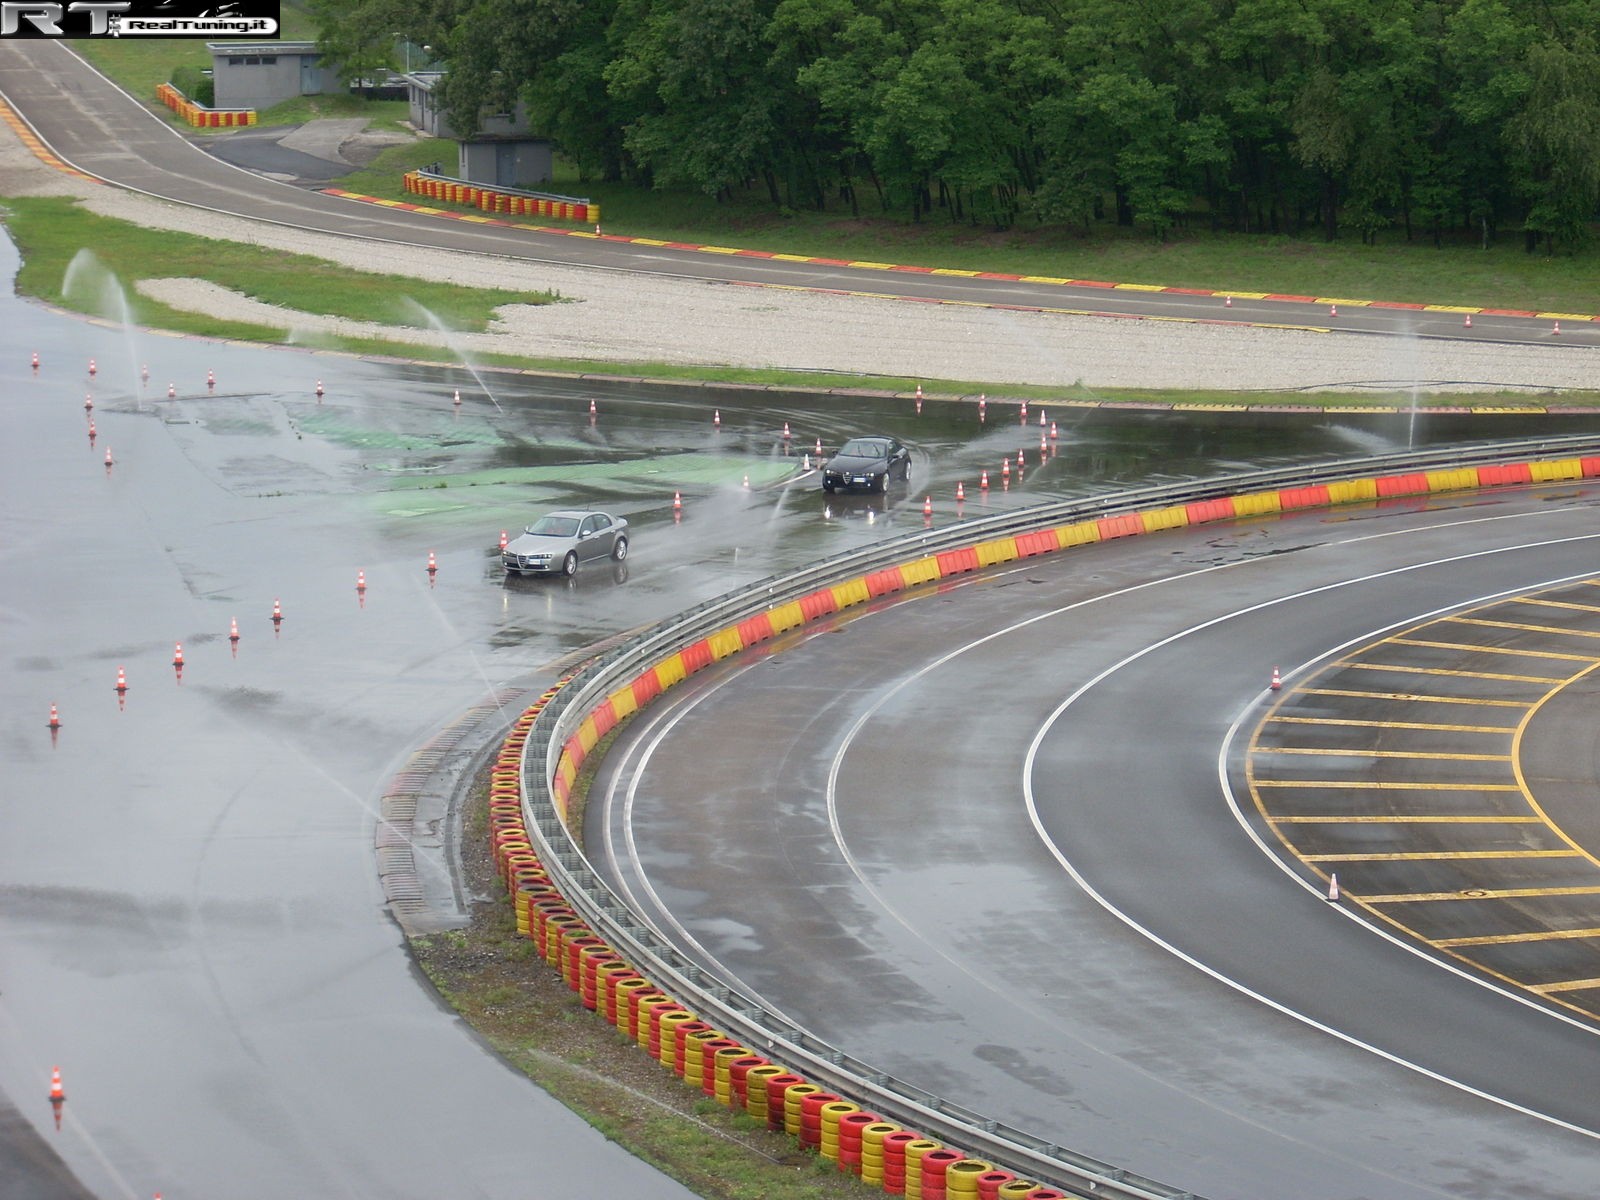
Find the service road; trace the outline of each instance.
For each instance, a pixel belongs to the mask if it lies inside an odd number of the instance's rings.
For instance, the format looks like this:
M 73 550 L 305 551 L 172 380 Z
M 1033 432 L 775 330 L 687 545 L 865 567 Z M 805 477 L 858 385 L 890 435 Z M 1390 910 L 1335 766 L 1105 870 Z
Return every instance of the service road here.
M 1230 739 L 1268 715 L 1274 666 L 1293 682 L 1313 664 L 1441 612 L 1594 577 L 1596 488 L 1567 486 L 1424 504 L 1340 511 L 1139 538 L 1017 564 L 944 590 L 876 607 L 697 678 L 640 720 L 608 762 L 604 821 L 596 811 L 585 836 L 660 928 L 816 1033 L 893 1074 L 1102 1159 L 1215 1199 L 1293 1197 L 1591 1196 L 1600 1160 L 1600 1028 L 1590 1019 L 1361 920 L 1362 908 L 1326 901 L 1322 877 L 1275 848 L 1229 800 L 1245 772 Z M 1566 760 L 1594 786 L 1590 734 L 1545 750 Z M 1360 824 L 1387 837 L 1408 825 Z

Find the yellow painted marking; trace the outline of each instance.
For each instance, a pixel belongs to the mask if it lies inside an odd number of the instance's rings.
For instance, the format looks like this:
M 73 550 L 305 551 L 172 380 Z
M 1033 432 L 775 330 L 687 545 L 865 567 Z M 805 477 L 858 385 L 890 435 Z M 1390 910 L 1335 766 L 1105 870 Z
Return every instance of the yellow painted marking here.
M 1129 290 L 1149 292 L 1160 292 L 1166 290 L 1164 285 L 1153 285 L 1126 283 L 1119 283 L 1115 285 L 1115 290 Z
M 1295 690 L 1297 694 L 1339 696 L 1364 699 L 1386 699 L 1410 702 L 1474 705 L 1528 709 L 1529 703 L 1522 701 L 1449 696 L 1413 693 L 1379 692 L 1345 689 L 1330 689 L 1300 688 Z
M 977 277 L 981 272 L 973 270 L 962 270 L 946 268 L 935 268 L 930 273 L 934 275 L 956 277 L 970 278 Z
M 695 247 L 698 251 L 709 253 L 728 255 L 733 255 L 739 252 L 737 248 L 708 245 L 699 245 Z
M 1265 788 L 1303 788 L 1369 790 L 1464 791 L 1481 792 L 1521 792 L 1521 788 L 1514 784 L 1496 784 L 1453 782 L 1362 781 L 1316 780 L 1280 780 L 1262 779 L 1255 781 L 1255 786 Z
M 1398 750 L 1379 750 L 1363 748 L 1272 747 L 1256 747 L 1256 753 L 1267 754 L 1337 756 L 1375 758 L 1421 759 L 1447 761 L 1482 761 L 1503 762 L 1512 760 L 1510 755 Z
M 1592 978 L 1552 983 L 1541 985 L 1528 985 L 1530 990 L 1542 994 L 1600 988 L 1600 978 Z
M 1318 297 L 1315 302 L 1319 304 L 1342 305 L 1353 307 L 1361 307 L 1370 306 L 1372 302 L 1368 300 L 1322 297 Z
M 1265 299 L 1269 293 L 1235 291 L 1237 292 L 1224 292 L 1218 293 L 1224 295 L 1230 295 L 1235 298 L 1244 299 Z
M 1493 824 L 1543 824 L 1542 818 L 1535 816 L 1499 815 L 1385 815 L 1275 816 L 1267 818 L 1275 823 L 1302 824 Z
M 1332 854 L 1303 855 L 1303 862 L 1376 862 L 1399 861 L 1439 861 L 1572 858 L 1583 856 L 1576 850 L 1546 850 L 1496 851 L 1446 851 Z
M 1424 668 L 1413 666 L 1376 663 L 1348 662 L 1338 665 L 1345 668 L 1359 670 L 1386 671 L 1392 673 L 1479 679 L 1490 679 L 1504 681 L 1530 683 L 1548 686 L 1563 682 L 1560 677 L 1533 676 L 1499 673 L 1466 671 L 1438 668 Z
M 1485 726 L 1416 722 L 1397 722 L 1374 720 L 1339 718 L 1320 718 L 1285 716 L 1270 716 L 1267 723 L 1274 723 L 1339 726 L 1344 727 L 1367 727 L 1389 729 L 1403 729 L 1477 733 L 1510 733 L 1515 731 L 1516 726 Z
M 1433 944 L 1443 948 L 1456 947 L 1520 943 L 1551 940 L 1590 938 L 1600 938 L 1600 927 L 1563 930 L 1549 930 L 1512 934 L 1436 939 Z
M 1482 312 L 1481 308 L 1430 304 L 1423 307 L 1424 311 L 1466 314 Z
M 1600 885 L 1546 888 L 1493 889 L 1470 889 L 1463 891 L 1424 893 L 1405 893 L 1362 896 L 1361 900 L 1368 904 L 1395 904 L 1417 902 L 1488 900 L 1600 894 Z
M 893 264 L 879 262 L 863 261 L 853 261 L 848 264 L 853 268 L 880 270 L 888 270 L 892 269 Z
M 1070 281 L 1064 277 L 1030 276 L 1022 276 L 1019 281 L 1025 283 L 1032 283 L 1054 285 L 1067 285 Z
M 649 246 L 664 246 L 668 244 L 666 240 L 640 237 L 635 237 L 630 239 L 633 244 Z
M 1578 629 L 1465 617 L 1444 618 L 1458 623 L 1478 626 L 1580 637 L 1600 638 L 1600 631 Z
M 1478 653 L 1592 663 L 1596 661 L 1595 656 L 1512 647 L 1505 647 L 1405 638 L 1392 638 L 1389 644 L 1463 651 Z
M 1585 605 L 1579 603 L 1527 597 L 1515 598 L 1514 602 L 1578 611 L 1600 613 L 1600 606 Z
M 1592 319 L 1590 315 L 1586 314 L 1551 312 L 1542 312 L 1535 314 L 1538 318 L 1553 320 L 1566 320 L 1578 322 L 1587 322 Z
M 787 253 L 776 253 L 771 257 L 777 261 L 782 261 L 808 263 L 814 261 L 813 256 L 806 256 Z

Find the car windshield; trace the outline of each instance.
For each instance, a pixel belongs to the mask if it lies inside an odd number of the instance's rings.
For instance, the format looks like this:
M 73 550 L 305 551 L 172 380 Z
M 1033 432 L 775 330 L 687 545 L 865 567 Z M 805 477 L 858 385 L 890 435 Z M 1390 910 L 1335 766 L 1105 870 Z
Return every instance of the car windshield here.
M 534 535 L 557 537 L 572 537 L 576 535 L 579 523 L 578 518 L 566 516 L 547 515 L 535 523 L 526 527 L 523 532 Z
M 886 444 L 880 441 L 861 439 L 853 439 L 845 444 L 839 452 L 843 455 L 866 458 L 886 458 Z

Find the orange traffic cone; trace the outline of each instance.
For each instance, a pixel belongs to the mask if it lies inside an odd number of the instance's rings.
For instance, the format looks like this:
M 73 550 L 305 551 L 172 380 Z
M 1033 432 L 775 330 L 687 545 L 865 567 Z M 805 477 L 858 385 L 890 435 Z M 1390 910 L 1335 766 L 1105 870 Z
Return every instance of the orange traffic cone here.
M 714 410 L 713 424 L 715 428 L 720 428 L 721 423 L 720 410 Z
M 91 357 L 88 364 L 88 374 L 92 377 L 96 375 L 97 369 L 96 360 Z
M 989 487 L 989 483 L 986 469 L 983 469 L 980 475 L 980 490 L 987 491 Z
M 499 537 L 499 548 L 502 553 L 506 550 L 508 543 L 507 531 L 501 530 Z
M 1274 691 L 1281 689 L 1281 676 L 1278 668 L 1274 667 L 1272 671 L 1270 683 L 1270 689 Z
M 38 371 L 40 366 L 39 354 L 33 351 L 31 364 L 34 371 Z
M 1554 323 L 1553 331 L 1553 335 L 1559 336 L 1561 332 L 1559 321 Z
M 461 404 L 461 397 L 459 389 L 454 389 L 453 394 L 453 405 L 459 407 Z
M 92 394 L 86 393 L 84 404 L 85 412 L 92 412 L 94 405 L 93 406 Z
M 958 481 L 956 492 L 956 499 L 958 503 L 963 502 L 965 498 L 964 487 L 964 483 Z
M 65 1098 L 60 1071 L 58 1067 L 52 1069 L 49 1096 L 49 1100 L 53 1103 L 61 1103 Z
M 428 560 L 426 570 L 431 576 L 437 572 L 437 566 L 434 552 L 430 550 L 428 556 Z
M 677 512 L 681 511 L 682 507 L 681 492 L 675 490 L 673 504 L 673 510 Z
M 57 705 L 53 703 L 50 706 L 49 719 L 46 726 L 53 731 L 61 727 L 61 722 L 58 713 Z
M 236 645 L 240 639 L 240 635 L 236 618 L 230 619 L 230 627 L 229 640 Z
M 273 605 L 273 609 L 271 619 L 275 626 L 280 625 L 283 619 L 280 601 L 275 597 Z
M 1231 296 L 1227 296 L 1225 299 L 1225 307 L 1231 308 L 1232 304 Z
M 117 679 L 114 690 L 120 694 L 125 694 L 128 689 L 124 668 L 119 666 L 117 670 Z
M 176 668 L 181 669 L 184 664 L 183 651 L 181 641 L 175 644 L 175 651 L 172 664 Z
M 1336 318 L 1338 315 L 1337 304 L 1333 305 L 1330 305 L 1330 317 Z
M 923 508 L 923 514 L 925 518 L 931 518 L 933 511 L 933 507 L 931 501 L 931 496 L 925 496 Z M 54 708 L 52 705 L 52 716 L 54 713 Z
M 364 576 L 364 570 L 358 570 L 358 574 L 356 588 L 357 592 L 364 592 L 367 586 Z
M 1472 329 L 1472 317 L 1470 313 L 1465 316 L 1463 324 L 1465 328 Z
M 742 486 L 747 491 L 750 487 L 749 477 L 747 473 L 743 477 L 743 482 Z
M 1326 897 L 1329 902 L 1338 902 L 1340 898 L 1340 890 L 1337 875 L 1336 873 L 1330 873 L 1329 879 L 1329 883 Z
M 108 445 L 105 456 L 104 462 L 106 467 L 110 468 L 114 465 L 114 461 L 111 449 Z
M 980 422 L 986 422 L 986 395 L 980 393 L 979 410 L 978 408 Z
M 324 395 L 324 388 L 323 383 L 319 378 L 315 385 L 315 395 L 320 402 Z
M 168 393 L 168 399 L 175 398 L 176 395 L 175 384 L 169 382 Z
M 1050 431 L 1049 436 L 1051 440 L 1056 440 L 1058 437 L 1057 425 L 1055 421 L 1051 421 L 1050 426 Z
M 589 414 L 591 417 L 597 415 L 597 407 L 596 402 L 592 397 L 589 402 Z
M 214 372 L 208 368 L 207 375 L 207 385 L 209 391 L 215 388 L 215 379 Z

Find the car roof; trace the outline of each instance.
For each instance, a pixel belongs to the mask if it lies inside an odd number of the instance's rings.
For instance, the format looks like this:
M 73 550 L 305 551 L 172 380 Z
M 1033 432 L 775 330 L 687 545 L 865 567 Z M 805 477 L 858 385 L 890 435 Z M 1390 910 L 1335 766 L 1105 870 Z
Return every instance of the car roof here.
M 846 439 L 846 442 L 872 442 L 893 443 L 895 439 L 887 435 L 857 435 Z
M 596 510 L 553 510 L 542 515 L 549 517 L 567 517 L 580 520 L 585 517 L 592 515 L 600 515 L 611 516 Z

